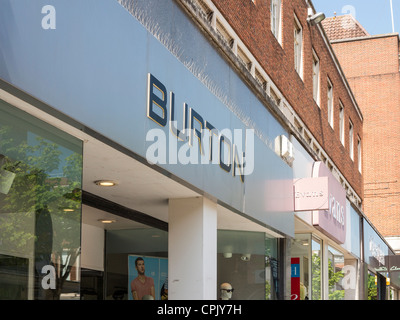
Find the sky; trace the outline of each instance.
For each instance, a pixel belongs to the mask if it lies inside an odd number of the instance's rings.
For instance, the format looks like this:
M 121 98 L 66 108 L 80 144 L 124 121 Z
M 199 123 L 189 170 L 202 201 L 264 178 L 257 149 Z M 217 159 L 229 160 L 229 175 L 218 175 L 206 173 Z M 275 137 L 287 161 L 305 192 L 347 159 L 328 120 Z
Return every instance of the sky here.
M 323 12 L 326 17 L 333 17 L 335 11 L 337 16 L 347 14 L 352 14 L 356 19 L 366 30 L 371 35 L 385 34 L 393 32 L 390 0 L 311 0 L 317 12 Z M 400 0 L 392 0 L 394 28 L 394 32 L 400 33 Z

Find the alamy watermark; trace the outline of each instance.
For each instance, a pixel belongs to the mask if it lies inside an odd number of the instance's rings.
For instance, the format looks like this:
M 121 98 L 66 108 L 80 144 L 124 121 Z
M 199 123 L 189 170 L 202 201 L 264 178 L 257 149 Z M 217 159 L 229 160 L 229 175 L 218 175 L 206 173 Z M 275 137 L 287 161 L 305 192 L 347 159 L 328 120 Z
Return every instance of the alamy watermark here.
M 54 6 L 50 5 L 46 5 L 42 7 L 41 13 L 45 15 L 42 19 L 41 21 L 41 25 L 44 30 L 47 30 L 52 29 L 52 30 L 56 29 L 56 10 Z
M 254 129 L 235 129 L 211 130 L 203 129 L 199 130 L 195 129 L 187 129 L 183 134 L 181 131 L 177 137 L 170 129 L 167 133 L 162 128 L 155 128 L 148 131 L 146 137 L 147 146 L 146 153 L 146 159 L 151 164 L 206 165 L 216 165 L 225 171 L 230 173 L 234 176 L 240 176 L 243 181 L 245 175 L 250 175 L 254 169 Z
M 49 289 L 56 289 L 56 272 L 54 266 L 50 265 L 46 265 L 42 267 L 41 272 L 44 275 L 42 279 L 41 284 L 42 288 L 46 290 Z
M 346 5 L 342 7 L 342 14 L 349 14 L 355 19 L 342 19 L 341 24 L 343 29 L 355 29 L 356 27 L 356 10 L 354 6 L 350 5 Z

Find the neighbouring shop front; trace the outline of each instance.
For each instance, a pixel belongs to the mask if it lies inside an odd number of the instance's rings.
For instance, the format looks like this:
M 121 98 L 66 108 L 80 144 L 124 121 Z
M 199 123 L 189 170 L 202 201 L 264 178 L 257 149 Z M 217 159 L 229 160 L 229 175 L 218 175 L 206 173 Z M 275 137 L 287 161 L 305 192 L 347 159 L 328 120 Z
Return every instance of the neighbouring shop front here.
M 400 287 L 399 268 L 400 263 L 399 256 L 396 256 L 393 251 L 387 243 L 377 232 L 368 220 L 364 219 L 363 223 L 364 235 L 363 239 L 364 241 L 365 263 L 365 277 L 364 281 L 366 284 L 365 290 L 366 299 L 371 300 L 399 300 L 398 291 Z
M 388 244 L 363 214 L 350 203 L 337 181 L 323 163 L 314 162 L 297 140 L 292 138 L 297 159 L 294 163 L 295 205 L 296 216 L 295 225 L 295 236 L 291 243 L 291 262 L 292 266 L 291 281 L 291 300 L 397 300 L 399 284 L 399 262 L 398 258 Z M 320 179 L 321 177 L 335 182 L 336 187 Z M 321 220 L 321 215 L 329 219 Z M 315 210 L 317 207 L 324 210 Z

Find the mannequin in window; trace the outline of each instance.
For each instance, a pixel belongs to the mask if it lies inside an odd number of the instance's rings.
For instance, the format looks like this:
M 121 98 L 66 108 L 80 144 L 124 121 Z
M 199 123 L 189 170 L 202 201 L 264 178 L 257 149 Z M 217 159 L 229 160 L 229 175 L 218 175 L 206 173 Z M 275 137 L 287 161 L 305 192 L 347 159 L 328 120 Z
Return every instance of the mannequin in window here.
M 308 300 L 307 292 L 307 288 L 301 281 L 300 283 L 300 300 Z
M 220 295 L 220 300 L 230 300 L 232 298 L 232 294 L 234 290 L 231 285 L 232 284 L 226 283 L 222 283 L 220 287 L 221 297 Z

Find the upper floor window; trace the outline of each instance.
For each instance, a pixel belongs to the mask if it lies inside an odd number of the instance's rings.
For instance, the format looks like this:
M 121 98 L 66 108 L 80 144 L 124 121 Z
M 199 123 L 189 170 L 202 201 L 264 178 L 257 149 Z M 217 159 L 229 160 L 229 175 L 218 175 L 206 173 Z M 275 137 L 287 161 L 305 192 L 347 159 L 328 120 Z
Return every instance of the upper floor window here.
M 320 63 L 319 59 L 314 50 L 313 51 L 313 95 L 314 99 L 318 106 L 319 106 L 320 100 Z
M 334 124 L 333 123 L 333 88 L 332 84 L 328 78 L 327 89 L 327 104 L 328 118 L 328 122 L 333 129 Z
M 350 119 L 349 124 L 349 147 L 350 157 L 353 161 L 354 159 L 354 152 L 353 148 L 354 148 L 353 142 L 354 138 L 354 127 L 352 122 Z
M 295 69 L 302 79 L 302 59 L 303 61 L 302 52 L 303 40 L 302 29 L 301 25 L 298 19 L 295 16 L 294 21 L 294 63 Z
M 340 101 L 339 116 L 339 129 L 340 141 L 344 147 L 345 141 L 345 136 L 344 131 L 345 127 L 344 122 L 344 107 Z
M 359 137 L 358 136 L 357 149 L 358 155 L 357 153 L 358 159 L 358 169 L 361 174 L 362 170 L 362 157 L 361 142 L 361 138 Z
M 274 35 L 279 42 L 280 44 L 281 42 L 281 0 L 271 0 L 271 30 Z

